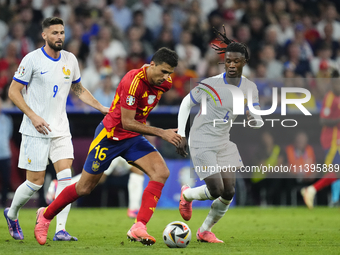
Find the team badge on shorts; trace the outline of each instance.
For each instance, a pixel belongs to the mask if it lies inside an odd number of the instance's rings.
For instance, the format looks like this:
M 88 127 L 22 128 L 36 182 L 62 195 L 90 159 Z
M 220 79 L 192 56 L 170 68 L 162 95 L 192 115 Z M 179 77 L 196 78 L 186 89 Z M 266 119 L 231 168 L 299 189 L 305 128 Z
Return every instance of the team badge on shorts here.
M 134 105 L 135 101 L 135 97 L 134 97 L 130 95 L 129 95 L 126 100 L 126 103 L 130 106 Z
M 154 95 L 149 95 L 148 98 L 148 104 L 153 104 L 156 98 L 156 96 Z
M 98 161 L 94 161 L 92 165 L 92 171 L 96 172 L 97 171 L 99 170 L 100 164 Z

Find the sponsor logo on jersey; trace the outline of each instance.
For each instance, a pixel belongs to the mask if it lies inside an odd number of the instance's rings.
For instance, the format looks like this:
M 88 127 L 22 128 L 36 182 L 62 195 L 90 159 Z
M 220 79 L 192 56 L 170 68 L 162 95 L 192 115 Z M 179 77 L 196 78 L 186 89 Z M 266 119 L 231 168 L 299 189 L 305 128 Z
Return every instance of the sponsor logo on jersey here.
M 28 158 L 28 164 L 31 164 L 31 160 L 32 159 Z
M 130 95 L 129 95 L 126 100 L 126 103 L 130 106 L 134 105 L 135 101 L 135 97 Z
M 96 172 L 97 171 L 99 170 L 100 164 L 98 161 L 94 161 L 92 165 L 92 171 Z
M 18 74 L 21 76 L 23 76 L 25 73 L 25 67 L 21 66 L 20 66 L 18 70 Z
M 144 94 L 142 97 L 143 98 L 148 97 L 148 94 L 146 90 Z
M 63 66 L 62 70 L 64 75 L 66 76 L 63 78 L 67 79 L 70 79 L 71 71 L 69 69 L 68 70 L 66 66 Z
M 148 98 L 148 104 L 153 104 L 156 98 L 156 95 L 149 95 Z

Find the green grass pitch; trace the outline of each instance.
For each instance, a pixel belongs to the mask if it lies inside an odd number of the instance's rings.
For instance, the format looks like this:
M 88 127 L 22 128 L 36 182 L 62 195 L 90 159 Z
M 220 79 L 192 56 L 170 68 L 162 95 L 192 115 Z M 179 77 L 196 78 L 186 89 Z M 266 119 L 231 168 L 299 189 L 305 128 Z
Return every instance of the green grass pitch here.
M 188 247 L 183 249 L 170 249 L 163 243 L 162 234 L 164 227 L 172 221 L 182 220 L 178 210 L 157 209 L 152 219 L 148 224 L 148 233 L 154 236 L 157 241 L 155 245 L 147 247 L 137 242 L 133 243 L 127 240 L 126 233 L 134 221 L 126 217 L 126 209 L 83 209 L 73 208 L 70 213 L 67 226 L 68 232 L 79 238 L 79 242 L 52 242 L 55 228 L 55 219 L 51 224 L 47 242 L 44 246 L 40 246 L 34 238 L 35 210 L 31 209 L 21 209 L 20 214 L 20 223 L 25 236 L 23 241 L 14 240 L 8 233 L 7 225 L 3 217 L 0 226 L 0 254 L 10 255 L 15 254 L 97 254 L 126 254 L 131 255 L 154 254 L 213 254 L 273 254 L 277 255 L 286 254 L 340 254 L 340 210 L 336 208 L 326 208 L 320 207 L 310 211 L 304 207 L 292 208 L 287 207 L 269 208 L 247 207 L 244 208 L 232 208 L 227 213 L 213 229 L 217 237 L 224 240 L 224 244 L 197 243 L 195 236 L 196 232 L 208 213 L 209 209 L 194 209 L 192 219 L 187 223 L 192 231 L 192 240 Z

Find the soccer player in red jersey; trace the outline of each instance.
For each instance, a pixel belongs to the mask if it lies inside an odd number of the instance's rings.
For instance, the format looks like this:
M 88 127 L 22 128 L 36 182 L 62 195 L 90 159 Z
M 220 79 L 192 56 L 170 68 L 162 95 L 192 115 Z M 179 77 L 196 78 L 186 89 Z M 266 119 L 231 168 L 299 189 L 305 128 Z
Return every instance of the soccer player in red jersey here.
M 172 82 L 170 77 L 178 63 L 178 55 L 173 51 L 166 48 L 161 48 L 154 55 L 149 66 L 129 71 L 120 82 L 109 112 L 98 126 L 96 130 L 94 139 L 90 146 L 88 155 L 79 182 L 65 188 L 55 200 L 46 208 L 38 208 L 37 217 L 34 233 L 37 240 L 41 245 L 45 244 L 50 222 L 66 205 L 73 202 L 82 196 L 90 194 L 99 181 L 103 173 L 109 166 L 112 160 L 117 156 L 121 156 L 131 164 L 142 170 L 149 176 L 150 180 L 143 193 L 141 207 L 137 216 L 136 222 L 127 233 L 128 239 L 138 241 L 145 245 L 152 245 L 157 241 L 147 233 L 146 225 L 153 214 L 165 183 L 169 175 L 169 171 L 162 157 L 155 147 L 141 134 L 157 136 L 178 147 L 181 141 L 181 136 L 177 134 L 175 129 L 165 129 L 144 125 L 150 112 L 157 104 L 162 94 L 171 88 Z
M 322 108 L 320 114 L 320 122 L 323 126 L 320 139 L 321 143 L 326 155 L 324 164 L 329 165 L 333 165 L 333 171 L 329 171 L 325 176 L 312 185 L 301 189 L 301 193 L 303 197 L 305 203 L 309 209 L 312 209 L 314 205 L 314 199 L 317 192 L 324 188 L 328 186 L 337 180 L 337 177 L 334 170 L 336 169 L 335 166 L 339 167 L 340 161 L 340 83 L 339 79 L 340 75 L 338 70 L 333 70 L 331 74 L 332 79 L 332 91 L 328 92 L 325 96 L 323 101 Z

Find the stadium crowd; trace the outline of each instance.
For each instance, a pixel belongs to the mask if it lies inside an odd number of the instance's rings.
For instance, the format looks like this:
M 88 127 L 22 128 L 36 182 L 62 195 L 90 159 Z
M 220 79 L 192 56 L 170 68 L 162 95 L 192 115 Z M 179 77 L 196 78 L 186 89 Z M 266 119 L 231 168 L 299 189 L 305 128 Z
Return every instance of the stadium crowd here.
M 323 98 L 331 89 L 330 75 L 331 70 L 340 66 L 340 2 L 335 0 L 203 0 L 42 0 L 0 0 L 0 95 L 3 101 L 3 108 L 15 107 L 8 97 L 8 88 L 22 58 L 31 51 L 44 45 L 41 35 L 41 21 L 47 17 L 56 16 L 65 20 L 65 50 L 72 52 L 78 59 L 81 71 L 82 83 L 103 106 L 110 106 L 120 80 L 129 70 L 139 68 L 149 61 L 155 51 L 164 46 L 176 51 L 180 59 L 178 66 L 172 76 L 173 86 L 171 90 L 163 95 L 160 105 L 179 105 L 183 98 L 190 90 L 190 79 L 209 77 L 224 72 L 223 55 L 217 55 L 210 45 L 219 44 L 213 31 L 213 27 L 226 32 L 227 37 L 247 45 L 250 56 L 250 62 L 243 70 L 243 75 L 254 81 L 258 87 L 261 107 L 271 107 L 272 87 L 304 87 L 312 93 L 312 99 L 305 105 L 310 111 L 319 112 Z M 85 105 L 77 98 L 71 93 L 67 104 L 81 110 Z M 272 153 L 268 148 L 268 153 L 257 158 L 258 164 Z M 289 98 L 299 98 L 299 94 L 291 94 Z M 253 200 L 260 200 L 260 196 Z M 275 199 L 269 197 L 267 201 Z
M 61 17 L 66 23 L 66 31 L 65 49 L 75 54 L 81 66 L 83 85 L 90 90 L 101 103 L 109 106 L 121 77 L 129 70 L 140 67 L 148 62 L 154 51 L 163 46 L 173 49 L 178 53 L 181 61 L 173 76 L 173 89 L 164 95 L 160 104 L 167 105 L 178 105 L 190 89 L 190 78 L 207 77 L 223 72 L 223 65 L 218 64 L 224 59 L 218 57 L 211 48 L 211 43 L 217 43 L 212 27 L 222 30 L 223 25 L 229 38 L 247 44 L 251 55 L 249 64 L 244 71 L 244 75 L 255 80 L 258 87 L 262 108 L 271 102 L 272 87 L 291 86 L 305 87 L 312 92 L 312 99 L 308 106 L 311 110 L 319 108 L 323 97 L 330 89 L 329 82 L 325 81 L 319 82 L 315 78 L 329 78 L 329 69 L 340 64 L 340 25 L 338 11 L 340 6 L 338 1 L 313 1 L 308 5 L 306 0 L 245 0 L 241 1 L 227 0 L 206 1 L 202 0 L 140 0 L 78 0 L 74 1 L 60 0 L 1 0 L 0 8 L 0 91 L 5 107 L 13 107 L 7 96 L 7 90 L 20 61 L 28 52 L 43 45 L 43 41 L 40 35 L 42 19 L 51 16 Z M 84 106 L 71 96 L 69 104 L 79 108 Z M 287 83 L 282 78 L 306 78 Z

